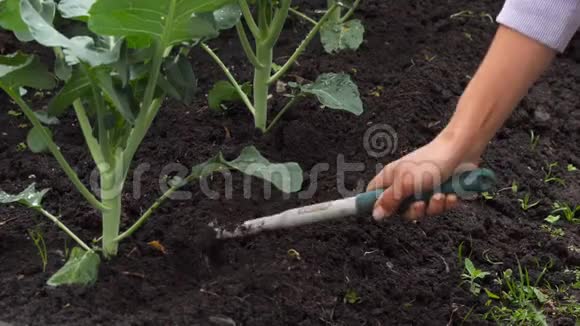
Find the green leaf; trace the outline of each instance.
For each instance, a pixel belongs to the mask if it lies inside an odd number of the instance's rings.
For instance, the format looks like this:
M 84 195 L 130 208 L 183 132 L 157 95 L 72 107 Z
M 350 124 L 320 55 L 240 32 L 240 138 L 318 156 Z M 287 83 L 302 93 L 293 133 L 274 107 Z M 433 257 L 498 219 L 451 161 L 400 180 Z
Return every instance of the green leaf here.
M 83 286 L 93 285 L 96 281 L 98 277 L 98 271 L 100 263 L 100 258 L 98 254 L 93 251 L 86 251 L 78 247 L 74 247 L 71 252 L 68 260 L 65 265 L 54 274 L 46 283 L 50 286 L 74 285 Z
M 245 148 L 237 159 L 230 161 L 225 160 L 221 153 L 209 160 L 192 168 L 192 174 L 199 178 L 203 178 L 217 172 L 231 170 L 236 170 L 248 175 L 250 175 L 268 181 L 281 191 L 288 193 L 296 192 L 301 189 L 303 180 L 303 172 L 299 165 L 295 163 L 278 164 L 272 163 L 262 156 L 255 147 L 251 146 Z
M 99 86 L 108 100 L 113 104 L 113 106 L 121 115 L 126 121 L 133 125 L 135 121 L 134 107 L 136 112 L 136 103 L 133 103 L 133 99 L 130 87 L 126 87 L 124 88 L 116 84 L 108 71 L 99 70 L 95 72 Z
M 54 70 L 57 77 L 59 79 L 63 81 L 67 81 L 71 78 L 72 74 L 72 69 L 73 67 L 67 64 L 64 53 L 61 52 L 63 51 L 57 51 L 55 54 Z
M 355 290 L 349 289 L 345 294 L 343 300 L 345 303 L 354 304 L 360 303 L 362 300 L 359 295 Z
M 26 23 L 21 19 L 20 2 L 22 0 L 4 0 L 0 2 L 0 26 L 8 30 L 13 31 L 16 37 L 21 41 L 26 42 L 31 41 L 34 39 L 30 32 Z M 55 16 L 55 8 L 56 6 L 53 0 L 30 0 L 30 4 L 40 13 L 44 20 L 52 24 Z
M 56 125 L 60 123 L 59 119 L 54 117 L 50 117 L 47 112 L 34 112 L 34 113 L 41 123 L 42 123 L 46 125 Z
M 484 290 L 486 294 L 490 299 L 494 299 L 499 300 L 500 298 L 500 297 L 492 292 L 486 288 L 484 288 Z
M 50 189 L 44 189 L 40 191 L 36 191 L 36 187 L 35 183 L 33 183 L 20 193 L 16 195 L 12 195 L 0 190 L 0 204 L 5 204 L 18 203 L 25 206 L 32 208 L 37 208 L 41 207 L 41 203 L 44 196 Z
M 233 28 L 240 20 L 242 15 L 242 12 L 240 7 L 237 3 L 233 3 L 225 6 L 213 12 L 213 16 L 216 26 L 220 30 L 225 30 Z
M 165 65 L 165 70 L 167 83 L 171 86 L 172 89 L 170 95 L 188 105 L 192 102 L 194 96 L 197 89 L 197 79 L 190 62 L 186 57 L 180 55 L 173 59 L 168 61 Z
M 574 172 L 578 170 L 578 168 L 572 164 L 568 164 L 567 167 L 567 171 L 570 172 Z
M 30 87 L 38 89 L 51 89 L 56 85 L 56 81 L 45 66 L 41 64 L 38 58 L 20 53 L 15 53 L 4 56 L 0 56 L 0 82 L 5 87 L 11 88 L 22 87 Z
M 44 139 L 43 135 L 41 130 L 35 127 L 33 127 L 29 132 L 27 136 L 27 145 L 31 152 L 36 153 L 48 152 L 48 146 Z M 49 129 L 45 128 L 46 132 L 52 137 L 52 133 Z
M 361 21 L 357 19 L 353 19 L 344 23 L 338 23 L 330 21 L 322 26 L 321 31 L 321 40 L 326 52 L 332 54 L 344 50 L 357 50 L 363 42 L 365 29 Z
M 60 13 L 63 18 L 72 19 L 77 19 L 85 21 L 88 20 L 89 10 L 96 0 L 61 0 L 58 5 L 58 9 Z
M 549 298 L 548 297 L 548 296 L 541 292 L 540 289 L 536 288 L 537 287 L 532 287 L 532 289 L 539 303 L 543 304 L 547 302 Z
M 332 109 L 348 111 L 356 115 L 359 115 L 363 113 L 363 105 L 358 88 L 351 79 L 349 75 L 342 73 L 338 74 L 332 73 L 327 73 L 318 77 L 315 83 L 302 86 L 301 88 L 302 92 L 316 96 L 318 99 L 324 106 Z
M 72 74 L 71 78 L 66 83 L 62 89 L 53 97 L 48 106 L 49 107 L 48 112 L 50 116 L 58 117 L 64 113 L 67 108 L 71 106 L 74 101 L 89 93 L 91 89 L 89 77 L 79 69 L 75 69 Z
M 233 2 L 233 0 L 150 0 L 98 0 L 89 11 L 89 27 L 95 34 L 129 37 L 147 38 L 161 42 L 164 48 L 183 42 L 210 36 L 215 36 L 217 32 L 211 22 L 206 19 L 200 19 L 193 14 L 197 13 L 212 12 L 225 4 Z
M 34 0 L 21 0 L 20 8 L 22 20 L 26 23 L 31 34 L 37 42 L 47 47 L 58 47 L 62 48 L 66 60 L 69 65 L 77 64 L 80 61 L 85 62 L 93 66 L 97 66 L 116 62 L 119 56 L 120 49 L 122 42 L 121 40 L 112 40 L 112 42 L 103 42 L 104 46 L 97 46 L 95 42 L 91 37 L 85 36 L 77 36 L 70 39 L 66 37 L 56 30 L 41 14 L 30 2 Z
M 209 108 L 213 110 L 221 110 L 221 107 L 224 102 L 241 102 L 242 100 L 236 89 L 230 82 L 226 81 L 218 81 L 214 86 L 208 93 Z M 248 83 L 241 86 L 243 91 L 247 94 L 251 93 L 252 88 L 250 84 Z
M 476 269 L 473 263 L 470 258 L 465 258 L 464 263 L 465 268 L 471 276 L 473 276 L 475 275 L 477 270 Z
M 553 224 L 559 221 L 561 217 L 562 216 L 556 215 L 549 215 L 548 217 L 544 219 L 547 222 L 551 224 Z

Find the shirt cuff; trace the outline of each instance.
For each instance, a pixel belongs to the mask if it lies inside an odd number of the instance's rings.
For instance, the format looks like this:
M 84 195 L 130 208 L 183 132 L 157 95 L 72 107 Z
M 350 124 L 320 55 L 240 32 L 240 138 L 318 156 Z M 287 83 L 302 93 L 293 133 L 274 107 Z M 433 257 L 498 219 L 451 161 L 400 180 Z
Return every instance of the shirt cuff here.
M 519 32 L 559 52 L 563 52 L 580 26 L 580 0 L 507 0 L 502 10 L 497 18 L 498 22 Z

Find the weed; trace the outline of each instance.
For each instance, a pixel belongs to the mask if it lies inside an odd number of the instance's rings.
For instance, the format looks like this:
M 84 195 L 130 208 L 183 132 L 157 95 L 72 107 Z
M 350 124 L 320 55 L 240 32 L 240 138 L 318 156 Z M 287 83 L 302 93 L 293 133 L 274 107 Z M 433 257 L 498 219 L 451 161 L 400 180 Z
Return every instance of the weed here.
M 540 204 L 540 200 L 534 201 L 536 202 L 531 202 L 531 195 L 530 193 L 526 193 L 523 198 L 519 199 L 518 200 L 522 209 L 522 210 L 527 211 L 532 208 Z
M 46 243 L 45 243 L 42 231 L 38 228 L 36 228 L 28 231 L 29 235 L 37 249 L 39 257 L 41 258 L 42 264 L 42 269 L 45 273 L 48 262 L 48 257 Z
M 469 258 L 465 258 L 464 263 L 464 272 L 461 276 L 463 280 L 469 284 L 469 288 L 471 293 L 475 295 L 479 295 L 481 291 L 481 285 L 477 281 L 483 279 L 490 274 L 490 273 L 476 268 L 473 263 Z
M 558 177 L 554 171 L 554 168 L 558 167 L 560 165 L 556 162 L 552 162 L 547 165 L 547 170 L 541 169 L 544 170 L 545 175 L 543 181 L 544 179 L 544 183 L 557 183 L 561 185 L 565 185 L 565 181 L 559 177 Z
M 567 221 L 573 224 L 580 224 L 580 217 L 577 217 L 577 215 L 580 211 L 580 205 L 577 205 L 573 208 L 566 203 L 555 202 L 553 205 L 553 209 L 551 213 L 545 220 L 550 223 L 554 223 L 558 221 L 562 216 Z
M 530 147 L 532 151 L 535 151 L 540 140 L 540 135 L 536 135 L 534 131 L 532 130 L 530 130 Z

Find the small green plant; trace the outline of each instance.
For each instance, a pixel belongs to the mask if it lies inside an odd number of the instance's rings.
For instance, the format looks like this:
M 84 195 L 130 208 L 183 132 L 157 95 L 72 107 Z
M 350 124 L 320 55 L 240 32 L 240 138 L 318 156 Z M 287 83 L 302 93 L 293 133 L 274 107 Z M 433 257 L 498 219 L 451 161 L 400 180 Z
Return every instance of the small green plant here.
M 568 164 L 567 167 L 567 171 L 570 172 L 574 172 L 578 170 L 578 169 L 575 165 L 571 164 Z
M 254 68 L 254 74 L 253 83 L 240 84 L 219 57 L 214 50 L 204 43 L 200 45 L 224 72 L 229 82 L 229 86 L 223 82 L 216 84 L 210 93 L 210 102 L 214 109 L 219 109 L 222 102 L 234 99 L 232 94 L 237 92 L 237 99 L 241 100 L 253 116 L 256 128 L 265 133 L 271 130 L 286 112 L 294 106 L 298 101 L 307 96 L 314 96 L 327 108 L 346 111 L 359 116 L 363 111 L 363 106 L 358 88 L 347 74 L 341 73 L 329 73 L 319 76 L 315 82 L 303 85 L 296 82 L 282 83 L 281 80 L 295 63 L 325 23 L 338 12 L 342 4 L 334 3 L 315 25 L 294 52 L 285 63 L 279 66 L 274 63 L 274 53 L 281 33 L 290 11 L 291 0 L 270 1 L 266 0 L 260 0 L 254 1 L 255 9 L 253 13 L 247 0 L 239 0 L 237 4 L 230 4 L 225 11 L 218 11 L 213 14 L 218 22 L 218 29 L 223 30 L 235 27 L 244 52 L 248 60 Z M 289 98 L 286 104 L 270 122 L 268 118 L 270 88 L 281 83 L 282 89 L 290 88 L 285 96 Z M 254 50 L 246 31 L 246 25 L 254 40 Z M 247 94 L 250 87 L 253 91 L 252 98 Z
M 495 305 L 484 315 L 484 319 L 495 321 L 500 324 L 517 325 L 547 325 L 546 319 L 542 309 L 537 307 L 543 305 L 550 299 L 537 287 L 547 270 L 546 266 L 536 280 L 534 284 L 531 283 L 527 269 L 523 269 L 518 261 L 518 266 L 519 278 L 514 278 L 512 270 L 508 269 L 503 272 L 500 283 L 505 290 L 499 295 L 488 292 L 488 297 L 492 300 L 498 300 L 500 305 Z
M 543 179 L 545 183 L 557 183 L 561 185 L 565 185 L 565 181 L 562 178 L 558 177 L 554 171 L 554 169 L 558 167 L 560 165 L 556 162 L 552 162 L 547 165 L 547 170 L 543 169 L 545 174 L 544 179 Z
M 354 290 L 353 289 L 349 289 L 345 294 L 343 300 L 344 303 L 353 304 L 357 304 L 361 302 L 363 300 L 362 299 L 358 293 Z
M 44 271 L 45 273 L 48 262 L 48 256 L 46 244 L 43 235 L 42 231 L 38 228 L 36 228 L 28 231 L 29 235 L 37 249 L 38 254 L 41 259 L 43 273 Z
M 572 208 L 571 206 L 566 203 L 554 202 L 553 205 L 553 209 L 551 213 L 545 220 L 547 222 L 553 224 L 559 221 L 563 216 L 568 223 L 576 224 L 580 224 L 580 217 L 577 217 L 578 213 L 580 213 L 580 205 L 577 205 Z
M 469 289 L 471 293 L 475 295 L 479 295 L 481 291 L 481 286 L 478 282 L 478 280 L 483 280 L 490 273 L 477 269 L 469 258 L 465 258 L 464 263 L 464 272 L 461 276 L 463 280 L 469 284 Z
M 517 200 L 520 204 L 520 206 L 523 211 L 527 211 L 532 208 L 540 204 L 540 200 L 538 200 L 534 202 L 532 202 L 530 193 L 526 193 L 523 198 Z
M 540 139 L 540 135 L 536 135 L 534 131 L 532 130 L 530 130 L 530 147 L 532 151 L 534 151 L 539 143 Z
M 565 231 L 561 228 L 550 225 L 548 225 L 544 224 L 540 226 L 542 230 L 543 230 L 548 233 L 549 233 L 552 238 L 560 238 L 565 236 Z

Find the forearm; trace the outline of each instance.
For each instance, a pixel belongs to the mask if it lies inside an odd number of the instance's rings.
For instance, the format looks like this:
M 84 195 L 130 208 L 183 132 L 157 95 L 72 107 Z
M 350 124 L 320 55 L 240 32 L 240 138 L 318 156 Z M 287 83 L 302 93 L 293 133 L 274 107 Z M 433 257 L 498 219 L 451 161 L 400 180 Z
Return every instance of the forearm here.
M 439 137 L 450 139 L 458 145 L 458 153 L 472 153 L 479 156 L 498 130 L 505 122 L 533 84 L 547 68 L 555 56 L 556 51 L 522 34 L 501 25 L 484 60 L 461 97 L 455 113 L 450 122 Z

